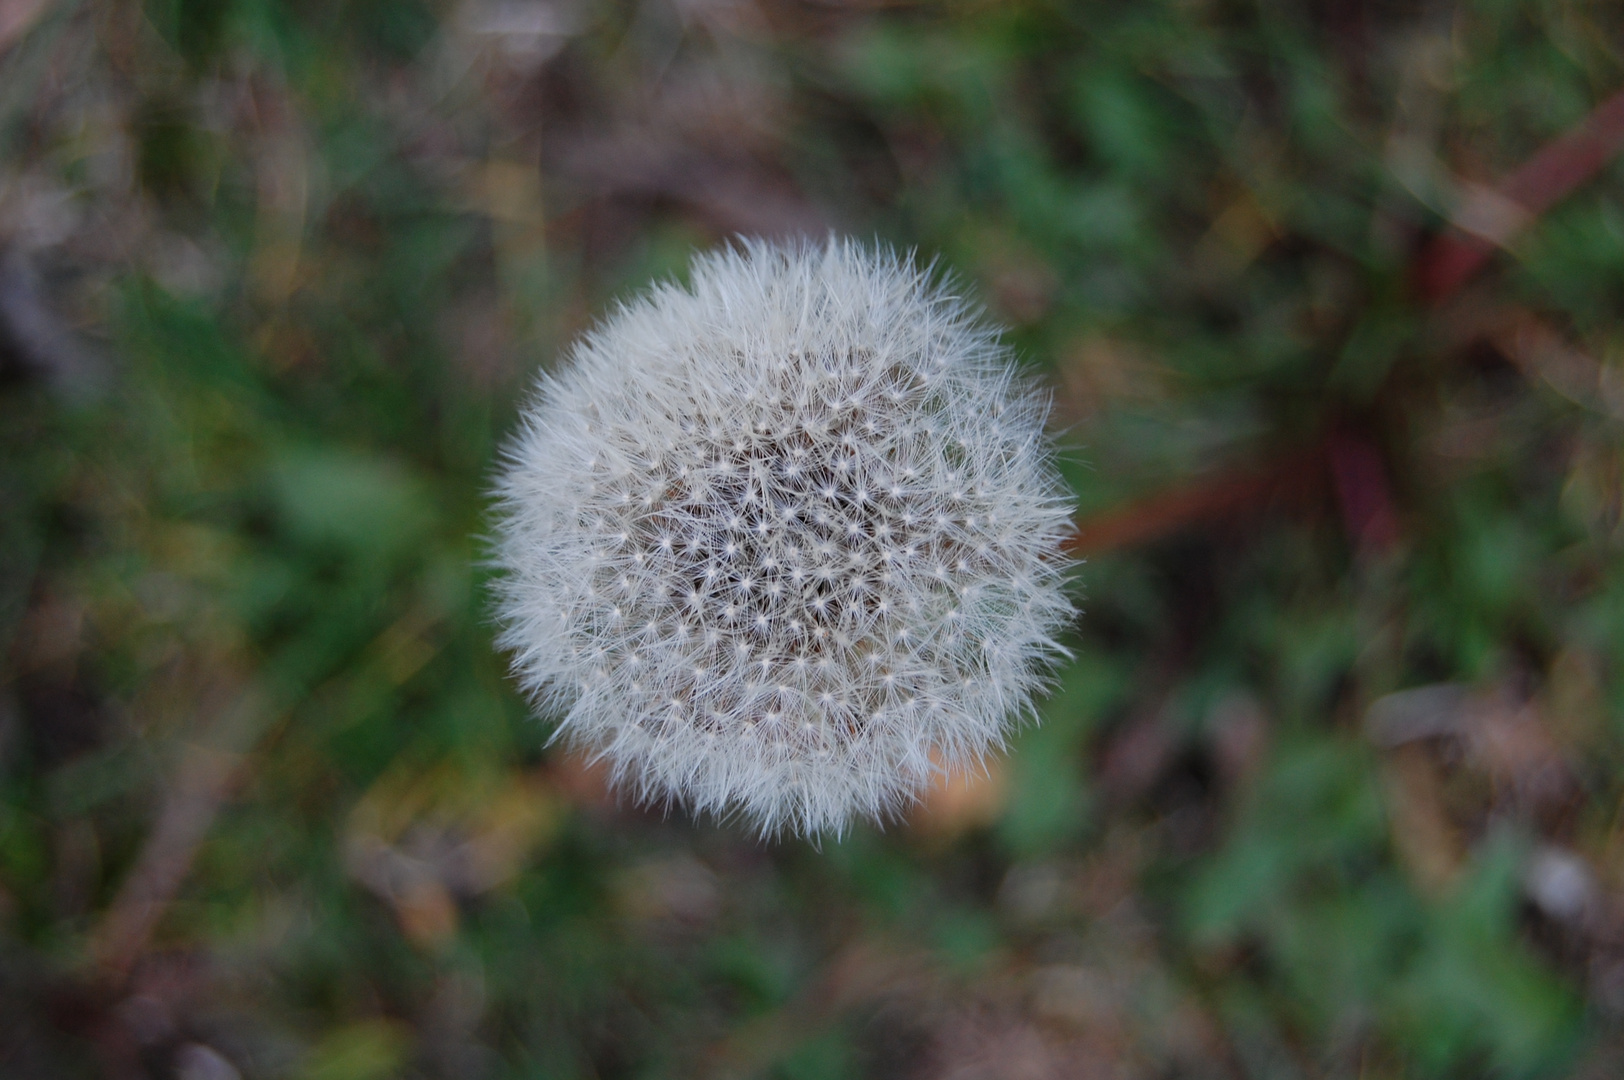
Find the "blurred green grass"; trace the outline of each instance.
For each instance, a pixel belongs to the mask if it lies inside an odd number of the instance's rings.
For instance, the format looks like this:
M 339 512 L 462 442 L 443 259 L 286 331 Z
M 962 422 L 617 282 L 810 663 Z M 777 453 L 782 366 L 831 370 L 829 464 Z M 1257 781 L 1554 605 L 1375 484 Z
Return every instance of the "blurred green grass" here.
M 1411 288 L 1418 253 L 1466 204 L 1624 84 L 1619 6 L 1608 3 L 857 3 L 697 0 L 585 4 L 252 0 L 16 4 L 0 25 L 0 909 L 0 1075 L 206 1078 L 539 1077 L 1608 1077 L 1624 1069 L 1623 679 L 1624 241 L 1619 164 L 1543 215 L 1447 306 L 1428 307 Z M 918 249 L 982 298 L 1053 392 L 1081 518 L 1128 537 L 1081 566 L 1075 654 L 1043 713 L 988 777 L 935 793 L 909 822 L 810 847 L 617 803 L 592 771 L 552 750 L 491 649 L 483 541 L 488 476 L 527 385 L 605 305 L 738 232 L 819 233 L 831 229 Z M 1292 485 L 1151 525 L 1158 492 L 1295 469 Z

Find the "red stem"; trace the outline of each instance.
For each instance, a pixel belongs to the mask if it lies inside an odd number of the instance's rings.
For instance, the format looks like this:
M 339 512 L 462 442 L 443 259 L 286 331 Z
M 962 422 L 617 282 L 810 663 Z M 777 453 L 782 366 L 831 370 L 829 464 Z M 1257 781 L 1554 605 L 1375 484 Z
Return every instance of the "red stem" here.
M 1399 527 L 1378 450 L 1367 442 L 1334 433 L 1311 453 L 1294 456 L 1283 465 L 1260 469 L 1247 466 L 1152 495 L 1123 507 L 1081 519 L 1067 550 L 1074 554 L 1095 553 L 1160 537 L 1200 521 L 1219 519 L 1260 504 L 1329 464 L 1332 482 L 1347 528 L 1361 547 L 1385 548 L 1398 539 Z M 1419 252 L 1411 271 L 1422 302 L 1435 307 L 1450 299 L 1504 244 L 1531 225 L 1539 215 L 1593 177 L 1624 149 L 1624 93 L 1622 89 L 1597 107 L 1580 125 L 1549 143 L 1492 190 L 1489 197 L 1517 210 L 1515 228 L 1493 240 L 1452 225 L 1434 238 Z
M 1415 280 L 1422 300 L 1435 306 L 1449 299 L 1486 264 L 1498 248 L 1528 226 L 1542 213 L 1596 175 L 1624 146 L 1624 91 L 1620 91 L 1599 105 L 1580 125 L 1545 146 L 1494 189 L 1494 195 L 1524 212 L 1522 226 L 1512 234 L 1492 239 L 1452 226 L 1432 239 L 1417 258 Z

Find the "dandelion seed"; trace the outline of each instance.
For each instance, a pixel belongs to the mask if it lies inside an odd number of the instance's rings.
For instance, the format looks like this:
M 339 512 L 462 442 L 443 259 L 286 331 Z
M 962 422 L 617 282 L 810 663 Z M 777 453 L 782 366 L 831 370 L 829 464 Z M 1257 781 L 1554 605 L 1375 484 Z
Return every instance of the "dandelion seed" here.
M 756 241 L 695 259 L 689 288 L 663 283 L 620 308 L 579 342 L 559 372 L 543 378 L 497 481 L 500 642 L 539 709 L 562 717 L 558 736 L 608 762 L 613 779 L 640 798 L 745 817 L 763 832 L 841 833 L 857 815 L 881 820 L 918 795 L 937 770 L 965 766 L 999 744 L 1031 705 L 1061 651 L 1054 638 L 1071 615 L 1059 552 L 1071 509 L 1042 434 L 1045 400 L 1010 374 L 1008 351 L 967 306 L 902 257 L 840 240 L 821 245 L 781 246 Z

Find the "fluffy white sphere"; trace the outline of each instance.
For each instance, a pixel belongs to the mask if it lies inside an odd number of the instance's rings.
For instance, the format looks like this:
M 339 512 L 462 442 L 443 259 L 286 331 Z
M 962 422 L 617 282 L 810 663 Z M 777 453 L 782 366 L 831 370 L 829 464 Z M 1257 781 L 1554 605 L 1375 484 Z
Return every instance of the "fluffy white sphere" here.
M 1060 649 L 1054 638 L 1073 610 L 1063 591 L 1061 549 L 1071 508 L 1043 432 L 1047 400 L 1016 376 L 995 331 L 904 257 L 834 239 L 823 245 L 780 246 L 759 241 L 695 258 L 689 288 L 664 283 L 619 308 L 578 343 L 560 371 L 542 378 L 498 479 L 499 640 L 540 707 L 563 717 L 560 735 L 609 764 L 614 780 L 642 797 L 747 817 L 765 833 L 843 831 L 854 813 L 883 819 L 943 770 L 976 764 L 1030 707 Z

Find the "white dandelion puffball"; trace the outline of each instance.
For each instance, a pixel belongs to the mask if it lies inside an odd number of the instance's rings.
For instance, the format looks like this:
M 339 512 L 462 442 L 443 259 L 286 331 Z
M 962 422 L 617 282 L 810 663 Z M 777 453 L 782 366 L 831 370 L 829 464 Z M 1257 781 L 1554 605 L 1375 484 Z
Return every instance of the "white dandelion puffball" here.
M 1055 636 L 1072 615 L 1059 552 L 1072 509 L 1043 431 L 1048 401 L 1016 375 L 996 332 L 907 258 L 847 241 L 789 246 L 753 241 L 694 259 L 689 287 L 663 283 L 618 308 L 577 343 L 561 370 L 543 377 L 497 480 L 500 641 L 539 708 L 562 716 L 561 737 L 608 764 L 613 781 L 641 798 L 747 818 L 763 832 L 841 833 L 855 814 L 883 820 L 944 770 L 975 766 L 1027 714 L 1061 651 Z

